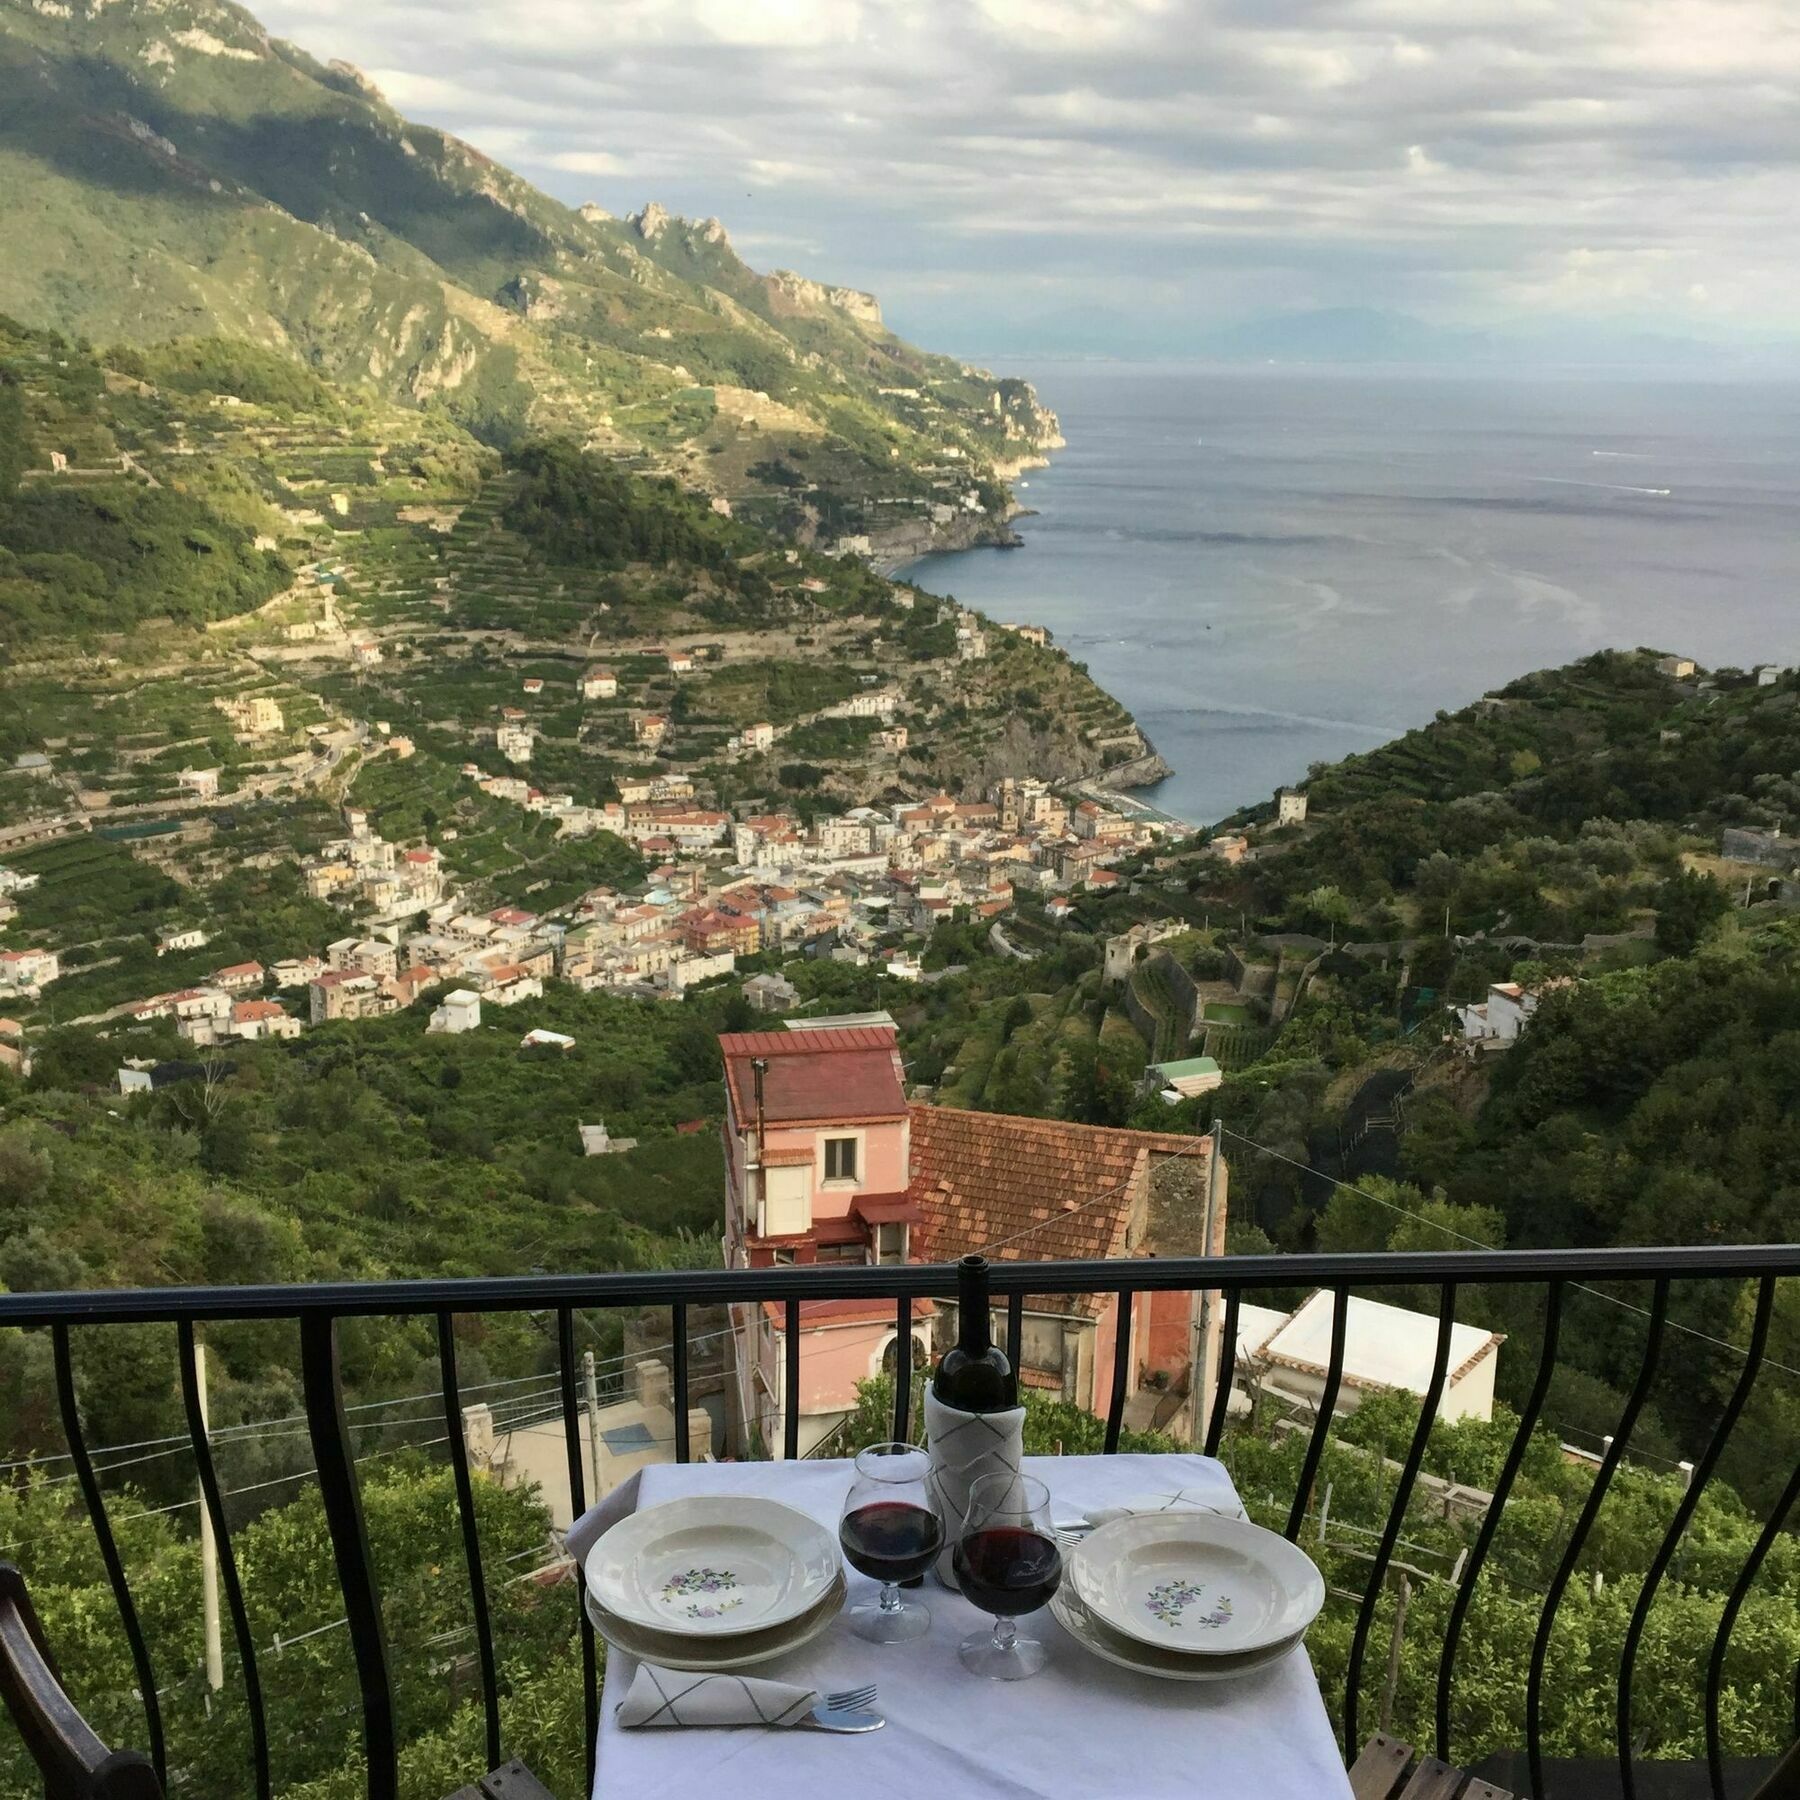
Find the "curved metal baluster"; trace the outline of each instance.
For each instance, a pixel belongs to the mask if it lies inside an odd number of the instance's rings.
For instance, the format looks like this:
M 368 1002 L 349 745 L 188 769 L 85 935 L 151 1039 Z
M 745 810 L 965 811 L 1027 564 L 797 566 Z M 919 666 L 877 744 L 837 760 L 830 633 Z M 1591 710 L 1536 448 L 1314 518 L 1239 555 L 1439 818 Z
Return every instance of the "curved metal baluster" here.
M 1204 1453 L 1208 1456 L 1216 1456 L 1229 1409 L 1229 1399 L 1233 1386 L 1241 1295 L 1239 1289 L 1233 1288 L 1228 1294 L 1217 1369 L 1217 1384 L 1204 1444 Z M 1198 1379 L 1198 1370 L 1189 1375 L 1191 1380 Z
M 893 1422 L 893 1442 L 907 1443 L 909 1431 L 912 1376 L 912 1342 L 911 1338 L 912 1306 L 910 1299 L 903 1297 L 897 1302 L 895 1380 Z
M 1527 1746 L 1532 1792 L 1542 1800 L 1546 1793 L 1542 1764 L 1541 1721 L 1541 1688 L 1550 1639 L 1560 1603 L 1649 1392 L 1656 1371 L 1669 1297 L 1669 1278 L 1663 1275 L 1655 1281 L 1643 1363 L 1559 1566 L 1549 1588 L 1532 1648 L 1526 1694 Z
M 571 1520 L 578 1519 L 586 1509 L 581 1432 L 576 1395 L 573 1309 L 561 1306 L 557 1312 L 561 1399 L 571 1503 Z M 594 1631 L 584 1604 L 585 1583 L 580 1568 L 576 1569 L 574 1586 L 582 1649 L 584 1705 L 586 1732 L 586 1768 L 594 1768 L 599 1724 L 598 1673 Z
M 442 1397 L 458 1506 L 465 1562 L 468 1576 L 484 1703 L 487 1766 L 490 1771 L 505 1763 L 499 1707 L 499 1685 L 460 1398 L 452 1312 L 441 1308 L 436 1315 Z
M 399 1792 L 397 1734 L 382 1611 L 371 1559 L 343 1396 L 336 1317 L 331 1314 L 309 1312 L 301 1318 L 301 1351 L 304 1400 L 322 1500 L 355 1661 L 363 1718 L 368 1800 L 396 1800 Z
M 675 1461 L 685 1463 L 691 1460 L 691 1449 L 689 1420 L 690 1400 L 689 1349 L 686 1302 L 676 1301 L 671 1305 L 671 1337 L 673 1366 Z
M 1706 1736 L 1710 1782 L 1715 1800 L 1725 1800 L 1719 1708 L 1724 1662 L 1737 1617 L 1765 1558 L 1780 1535 L 1788 1514 L 1800 1497 L 1800 1463 L 1795 1468 L 1728 1597 L 1709 1658 L 1706 1687 Z
M 1103 1450 L 1108 1456 L 1117 1452 L 1122 1424 L 1131 1358 L 1131 1332 L 1134 1294 L 1126 1290 L 1119 1293 L 1115 1337 L 1111 1394 Z
M 68 1325 L 59 1321 L 51 1326 L 55 1378 L 63 1427 L 82 1494 L 129 1645 L 145 1714 L 151 1759 L 160 1781 L 167 1785 L 166 1752 L 154 1670 L 81 1427 L 75 1394 Z
M 1307 1512 L 1311 1490 L 1329 1431 L 1341 1382 L 1347 1320 L 1348 1289 L 1340 1286 L 1334 1290 L 1334 1309 L 1326 1383 L 1318 1400 L 1315 1426 L 1309 1440 L 1294 1500 L 1284 1534 L 1291 1541 L 1296 1541 Z
M 256 1790 L 260 1800 L 269 1800 L 271 1785 L 267 1726 L 255 1648 L 231 1543 L 200 1396 L 197 1346 L 193 1320 L 184 1318 L 177 1322 L 180 1374 L 185 1412 L 204 1502 L 213 1530 L 220 1575 L 225 1587 L 249 1705 Z
M 1344 1743 L 1352 1752 L 1361 1745 L 1358 1733 L 1358 1692 L 1367 1641 L 1382 1585 L 1405 1519 L 1406 1511 L 1426 1450 L 1446 1381 L 1457 1288 L 1453 1282 L 1441 1285 L 1437 1340 L 1432 1372 L 1389 1515 L 1368 1577 L 1353 1636 L 1346 1683 Z
M 1546 1299 L 1545 1333 L 1536 1375 L 1457 1592 L 1446 1628 L 1444 1650 L 1440 1660 L 1437 1691 L 1435 1755 L 1447 1764 L 1453 1762 L 1451 1751 L 1450 1701 L 1455 1656 L 1464 1621 L 1507 1500 L 1540 1415 L 1554 1371 L 1565 1285 L 1561 1279 L 1549 1283 Z
M 799 1455 L 800 1304 L 797 1298 L 789 1298 L 784 1305 L 784 1400 L 783 1445 L 785 1460 L 797 1460 Z
M 1618 1696 L 1617 1743 L 1624 1800 L 1635 1800 L 1635 1781 L 1630 1744 L 1631 1701 L 1637 1649 L 1661 1580 L 1694 1513 L 1747 1399 L 1763 1359 L 1775 1290 L 1775 1278 L 1766 1274 L 1759 1285 L 1758 1299 L 1744 1367 L 1704 1453 L 1690 1477 L 1688 1486 L 1646 1575 L 1624 1640 Z

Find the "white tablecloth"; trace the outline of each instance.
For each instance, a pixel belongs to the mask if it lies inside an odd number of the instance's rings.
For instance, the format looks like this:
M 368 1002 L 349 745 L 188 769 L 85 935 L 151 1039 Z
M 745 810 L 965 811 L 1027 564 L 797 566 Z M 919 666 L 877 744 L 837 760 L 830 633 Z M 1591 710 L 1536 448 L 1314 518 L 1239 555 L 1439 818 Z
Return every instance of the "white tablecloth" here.
M 911 1593 L 932 1609 L 932 1631 L 913 1643 L 879 1646 L 857 1639 L 842 1618 L 815 1642 L 756 1671 L 829 1691 L 875 1681 L 887 1729 L 860 1738 L 762 1729 L 625 1731 L 611 1717 L 636 1668 L 624 1652 L 608 1649 L 594 1800 L 804 1800 L 823 1795 L 849 1800 L 1160 1800 L 1342 1800 L 1351 1791 L 1305 1649 L 1261 1674 L 1221 1684 L 1183 1684 L 1142 1677 L 1094 1658 L 1064 1633 L 1046 1609 L 1020 1625 L 1050 1647 L 1050 1665 L 1035 1678 L 1007 1685 L 975 1678 L 959 1665 L 954 1646 L 990 1617 L 929 1580 Z M 568 1537 L 577 1561 L 611 1523 L 638 1507 L 695 1493 L 743 1493 L 771 1497 L 807 1512 L 835 1531 L 850 1472 L 842 1460 L 650 1466 L 577 1521 Z M 1219 1462 L 1196 1455 L 1027 1458 L 1026 1469 L 1047 1481 L 1057 1518 L 1175 1487 L 1217 1490 L 1220 1505 L 1236 1502 L 1230 1479 Z M 875 1591 L 876 1583 L 846 1569 L 851 1605 Z

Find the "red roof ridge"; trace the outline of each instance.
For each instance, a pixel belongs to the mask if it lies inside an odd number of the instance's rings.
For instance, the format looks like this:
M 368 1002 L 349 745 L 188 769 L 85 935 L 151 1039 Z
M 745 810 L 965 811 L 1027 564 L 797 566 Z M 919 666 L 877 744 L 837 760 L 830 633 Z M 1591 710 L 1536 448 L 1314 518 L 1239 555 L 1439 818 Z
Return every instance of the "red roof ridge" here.
M 893 1048 L 896 1042 L 896 1029 L 890 1026 L 858 1026 L 799 1032 L 785 1030 L 720 1034 L 719 1041 L 722 1054 L 726 1059 L 801 1055 L 818 1055 L 845 1050 L 883 1050 Z

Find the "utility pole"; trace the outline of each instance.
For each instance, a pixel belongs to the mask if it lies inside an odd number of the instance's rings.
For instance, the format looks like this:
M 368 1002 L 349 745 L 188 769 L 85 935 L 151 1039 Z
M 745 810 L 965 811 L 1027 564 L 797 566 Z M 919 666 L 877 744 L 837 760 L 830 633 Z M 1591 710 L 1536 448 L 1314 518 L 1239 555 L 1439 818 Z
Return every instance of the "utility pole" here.
M 204 1642 L 207 1684 L 211 1693 L 218 1693 L 224 1687 L 217 1551 L 211 1515 L 202 1488 L 199 1510 Z M 195 1353 L 198 1405 L 203 1432 L 209 1432 L 206 1345 L 196 1341 Z
M 1203 1289 L 1199 1296 L 1190 1361 L 1189 1442 L 1196 1449 L 1203 1444 L 1213 1389 L 1219 1379 L 1230 1380 L 1230 1372 L 1214 1369 L 1213 1314 L 1215 1290 Z M 1215 1231 L 1222 1122 L 1216 1115 L 1211 1126 L 1206 1178 L 1206 1196 L 1202 1253 L 1211 1256 Z
M 583 1370 L 589 1438 L 589 1463 L 592 1488 L 589 1498 L 591 1504 L 596 1504 L 601 1496 L 599 1407 L 595 1360 L 591 1349 L 583 1352 Z

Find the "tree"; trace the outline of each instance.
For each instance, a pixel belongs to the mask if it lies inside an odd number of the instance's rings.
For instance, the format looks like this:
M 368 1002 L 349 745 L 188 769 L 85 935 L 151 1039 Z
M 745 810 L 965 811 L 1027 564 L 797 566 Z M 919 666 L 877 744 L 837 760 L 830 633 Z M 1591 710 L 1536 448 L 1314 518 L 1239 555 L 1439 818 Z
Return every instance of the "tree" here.
M 1696 949 L 1710 927 L 1730 910 L 1730 899 L 1717 882 L 1701 871 L 1683 869 L 1664 883 L 1658 892 L 1655 940 L 1659 949 L 1669 956 L 1688 956 Z

